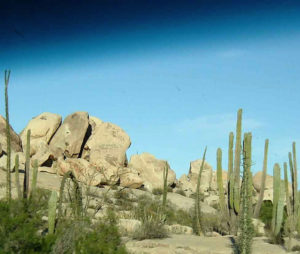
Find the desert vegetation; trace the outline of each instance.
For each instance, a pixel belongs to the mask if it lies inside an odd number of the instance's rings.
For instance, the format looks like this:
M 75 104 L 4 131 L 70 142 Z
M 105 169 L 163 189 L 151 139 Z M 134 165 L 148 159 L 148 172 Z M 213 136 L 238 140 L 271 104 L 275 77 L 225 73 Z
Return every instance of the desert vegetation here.
M 166 161 L 162 163 L 161 182 L 153 183 L 152 188 L 144 186 L 148 183 L 133 182 L 138 187 L 121 186 L 122 179 L 109 181 L 107 177 L 93 186 L 87 182 L 92 183 L 98 174 L 89 174 L 90 180 L 85 182 L 75 166 L 60 174 L 59 190 L 42 188 L 37 184 L 39 176 L 39 160 L 33 158 L 31 150 L 31 129 L 27 130 L 26 135 L 24 172 L 20 170 L 20 159 L 18 153 L 12 159 L 11 136 L 11 128 L 9 123 L 8 90 L 10 71 L 5 71 L 6 152 L 6 159 L 5 198 L 0 200 L 0 253 L 129 253 L 125 246 L 128 241 L 139 241 L 147 239 L 161 239 L 170 237 L 174 234 L 196 235 L 205 238 L 213 235 L 224 236 L 229 235 L 234 239 L 232 248 L 236 253 L 247 254 L 252 253 L 252 245 L 254 236 L 266 236 L 270 243 L 284 246 L 287 251 L 296 251 L 299 246 L 291 244 L 293 239 L 300 238 L 300 216 L 297 174 L 296 142 L 292 143 L 292 152 L 288 154 L 291 182 L 291 187 L 288 178 L 288 163 L 283 164 L 283 181 L 281 167 L 277 162 L 274 166 L 273 171 L 272 201 L 264 200 L 267 172 L 267 164 L 269 140 L 265 140 L 264 158 L 259 192 L 256 196 L 251 168 L 253 164 L 252 155 L 252 132 L 242 134 L 242 109 L 238 110 L 237 116 L 236 133 L 229 133 L 228 159 L 227 179 L 223 177 L 224 171 L 222 163 L 223 152 L 219 147 L 216 154 L 217 167 L 216 174 L 217 202 L 211 205 L 206 204 L 210 188 L 204 193 L 202 184 L 205 170 L 205 159 L 207 148 L 205 148 L 196 177 L 195 187 L 191 192 L 179 181 L 175 184 L 170 179 L 172 172 L 169 165 Z M 258 232 L 257 221 L 263 224 L 264 233 Z M 51 165 L 57 163 L 55 159 Z

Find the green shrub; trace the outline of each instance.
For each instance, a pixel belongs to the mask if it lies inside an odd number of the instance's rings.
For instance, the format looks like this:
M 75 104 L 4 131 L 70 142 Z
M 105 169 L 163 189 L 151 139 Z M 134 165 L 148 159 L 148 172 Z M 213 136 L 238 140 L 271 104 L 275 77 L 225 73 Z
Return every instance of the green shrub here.
M 265 225 L 266 229 L 270 229 L 271 228 L 272 218 L 272 214 L 273 206 L 271 201 L 264 201 L 262 204 L 259 216 L 259 218 Z
M 116 191 L 113 196 L 116 200 L 115 203 L 118 207 L 119 205 L 119 210 L 132 210 L 133 206 L 134 199 L 130 198 L 129 192 L 126 190 L 119 190 L 121 191 Z
M 204 200 L 204 195 L 201 191 L 199 194 L 200 194 L 200 201 L 203 202 Z M 196 193 L 193 193 L 189 195 L 189 199 L 190 198 L 196 199 Z
M 175 193 L 179 194 L 183 196 L 186 196 L 186 193 L 181 189 L 177 189 Z
M 162 195 L 163 193 L 163 189 L 161 188 L 155 188 L 152 190 L 152 194 L 157 195 Z

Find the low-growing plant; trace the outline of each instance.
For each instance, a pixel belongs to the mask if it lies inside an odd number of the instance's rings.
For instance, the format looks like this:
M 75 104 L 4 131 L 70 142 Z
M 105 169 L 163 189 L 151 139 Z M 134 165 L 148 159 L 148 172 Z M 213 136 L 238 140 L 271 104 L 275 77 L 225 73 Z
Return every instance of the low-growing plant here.
M 162 195 L 163 193 L 163 189 L 161 188 L 155 188 L 152 190 L 152 194 L 157 195 Z

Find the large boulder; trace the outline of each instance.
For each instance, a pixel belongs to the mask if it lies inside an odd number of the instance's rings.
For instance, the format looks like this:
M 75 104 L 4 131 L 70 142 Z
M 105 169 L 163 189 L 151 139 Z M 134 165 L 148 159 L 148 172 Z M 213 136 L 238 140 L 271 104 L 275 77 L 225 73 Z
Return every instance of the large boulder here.
M 163 186 L 163 175 L 164 169 L 166 165 L 166 161 L 155 158 L 155 156 L 149 153 L 144 153 L 140 154 L 132 155 L 129 162 L 128 166 L 134 169 L 138 172 L 140 177 L 142 178 L 144 187 L 150 191 L 155 188 L 162 188 Z M 175 181 L 176 180 L 176 176 L 175 172 L 171 169 L 169 169 L 168 176 L 168 185 L 172 185 Z
M 193 161 L 190 163 L 190 167 L 188 175 L 183 175 L 179 180 L 179 185 L 184 191 L 188 191 L 195 192 L 196 190 L 197 183 L 198 179 L 198 176 L 200 169 L 202 161 L 201 159 Z M 204 163 L 204 167 L 201 175 L 200 186 L 200 190 L 203 192 L 208 191 L 211 187 L 213 172 L 212 166 L 205 161 Z
M 65 160 L 59 159 L 57 162 L 56 168 L 57 172 L 59 175 L 63 175 L 69 171 L 73 172 L 77 180 L 89 185 L 96 186 L 100 184 L 103 180 L 103 175 L 92 165 L 87 161 L 81 158 L 69 158 Z
M 7 153 L 7 146 L 6 127 L 6 121 L 4 117 L 0 115 L 0 137 L 1 153 L 3 152 Z M 22 151 L 22 147 L 21 140 L 17 133 L 15 132 L 11 126 L 9 126 L 11 139 L 11 151 L 14 152 L 20 152 Z
M 119 171 L 124 167 L 127 166 L 127 161 L 126 152 L 131 144 L 130 138 L 124 130 L 115 124 L 104 122 L 99 119 L 95 117 L 90 117 L 89 121 L 91 128 L 91 134 L 84 146 L 82 157 L 88 161 L 102 172 L 107 180 L 107 183 L 118 181 L 115 177 L 119 175 Z
M 120 181 L 120 186 L 130 188 L 136 189 L 142 186 L 143 182 L 142 178 L 140 177 L 138 172 L 137 171 L 137 170 L 127 167 L 126 167 L 122 169 L 123 170 L 119 173 Z
M 62 118 L 60 115 L 47 112 L 44 112 L 30 120 L 26 127 L 24 128 L 20 134 L 24 150 L 26 146 L 27 142 L 27 132 L 30 128 L 31 132 L 30 139 L 30 147 L 31 155 L 35 154 L 40 150 L 40 146 L 44 147 L 49 144 L 50 141 L 53 136 L 61 124 Z
M 79 158 L 82 148 L 86 135 L 88 135 L 87 131 L 89 126 L 89 116 L 87 112 L 76 112 L 67 116 L 53 137 L 50 142 L 50 148 L 53 152 L 56 157 Z

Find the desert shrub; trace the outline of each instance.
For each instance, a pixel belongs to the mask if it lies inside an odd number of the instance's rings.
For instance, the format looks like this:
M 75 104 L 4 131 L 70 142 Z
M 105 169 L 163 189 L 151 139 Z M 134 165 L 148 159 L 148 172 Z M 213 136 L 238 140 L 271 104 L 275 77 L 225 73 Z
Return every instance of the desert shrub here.
M 155 188 L 152 190 L 152 194 L 157 195 L 162 195 L 163 193 L 163 189 L 161 188 Z
M 291 251 L 293 252 L 297 251 L 300 251 L 300 245 L 296 245 L 292 247 Z
M 175 193 L 179 194 L 183 196 L 186 196 L 186 193 L 181 189 L 177 189 Z
M 119 190 L 121 191 L 116 191 L 113 195 L 116 200 L 115 203 L 118 207 L 119 205 L 119 210 L 132 210 L 134 201 L 130 196 L 127 190 Z
M 171 192 L 169 193 L 173 192 L 173 188 L 170 186 L 167 187 L 167 192 Z
M 262 204 L 259 216 L 259 218 L 265 225 L 266 229 L 271 229 L 272 218 L 272 214 L 273 206 L 271 201 L 264 201 Z
M 35 194 L 30 201 L 25 202 L 22 200 L 13 200 L 9 203 L 3 200 L 0 201 L 0 253 L 49 253 L 52 245 L 55 240 L 55 236 L 46 236 L 42 233 L 47 227 L 41 217 L 45 215 L 48 199 L 48 193 L 42 190 L 37 190 Z
M 134 233 L 133 238 L 139 240 L 157 238 L 163 238 L 167 237 L 167 233 L 164 227 L 165 222 L 167 217 L 165 213 L 162 209 L 162 205 L 160 199 L 153 199 L 146 195 L 141 195 L 138 199 L 138 204 L 134 211 L 134 217 L 142 222 L 142 224 L 139 230 Z

